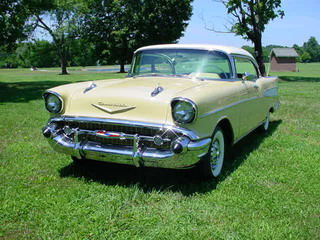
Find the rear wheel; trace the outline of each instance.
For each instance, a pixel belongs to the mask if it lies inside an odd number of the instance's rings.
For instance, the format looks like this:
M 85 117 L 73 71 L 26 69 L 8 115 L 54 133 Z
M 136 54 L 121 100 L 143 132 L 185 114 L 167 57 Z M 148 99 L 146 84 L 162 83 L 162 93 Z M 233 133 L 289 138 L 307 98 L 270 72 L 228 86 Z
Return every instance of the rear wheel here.
M 220 175 L 223 168 L 223 166 L 226 156 L 225 149 L 226 151 L 226 143 L 224 134 L 221 128 L 217 127 L 214 132 L 212 136 L 212 141 L 208 152 L 198 167 L 199 167 L 200 173 L 202 178 L 203 177 L 206 179 L 211 179 Z

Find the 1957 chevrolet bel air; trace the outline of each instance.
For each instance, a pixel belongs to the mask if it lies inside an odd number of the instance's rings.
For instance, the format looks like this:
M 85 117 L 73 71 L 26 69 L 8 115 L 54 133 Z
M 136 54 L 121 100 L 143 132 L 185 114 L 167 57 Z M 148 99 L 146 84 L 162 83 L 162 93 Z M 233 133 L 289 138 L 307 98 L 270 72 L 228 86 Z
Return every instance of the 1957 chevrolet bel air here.
M 229 147 L 259 126 L 264 131 L 268 131 L 270 115 L 279 105 L 276 77 L 261 77 L 255 59 L 245 50 L 227 46 L 170 44 L 142 47 L 135 52 L 130 70 L 126 79 L 102 80 L 64 85 L 47 90 L 43 95 L 46 108 L 50 113 L 50 118 L 42 133 L 56 151 L 70 155 L 76 163 L 89 159 L 140 166 L 182 169 L 197 166 L 204 178 L 219 177 Z

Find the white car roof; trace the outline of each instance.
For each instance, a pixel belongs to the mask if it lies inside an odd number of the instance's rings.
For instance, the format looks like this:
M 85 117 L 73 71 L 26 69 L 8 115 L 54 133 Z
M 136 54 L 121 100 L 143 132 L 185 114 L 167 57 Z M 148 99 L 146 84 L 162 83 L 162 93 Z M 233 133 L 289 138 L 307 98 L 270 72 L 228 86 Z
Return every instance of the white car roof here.
M 254 59 L 252 55 L 247 51 L 241 48 L 219 45 L 199 44 L 162 44 L 160 45 L 155 45 L 147 46 L 137 49 L 135 52 L 146 50 L 165 49 L 192 49 L 199 50 L 218 51 L 222 51 L 228 54 L 234 54 L 243 55 L 251 58 Z

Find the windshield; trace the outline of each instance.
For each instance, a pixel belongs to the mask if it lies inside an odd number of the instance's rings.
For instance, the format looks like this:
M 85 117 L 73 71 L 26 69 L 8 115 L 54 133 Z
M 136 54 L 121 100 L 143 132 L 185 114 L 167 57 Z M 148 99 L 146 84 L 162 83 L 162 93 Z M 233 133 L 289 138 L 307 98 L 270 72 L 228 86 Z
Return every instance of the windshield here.
M 137 53 L 133 62 L 133 66 L 131 67 L 130 76 L 151 76 L 149 75 L 158 76 L 156 75 L 165 76 L 181 76 L 194 77 L 202 79 L 227 79 L 231 77 L 230 63 L 226 54 L 216 51 L 195 50 L 187 49 L 158 49 L 154 50 L 146 50 Z

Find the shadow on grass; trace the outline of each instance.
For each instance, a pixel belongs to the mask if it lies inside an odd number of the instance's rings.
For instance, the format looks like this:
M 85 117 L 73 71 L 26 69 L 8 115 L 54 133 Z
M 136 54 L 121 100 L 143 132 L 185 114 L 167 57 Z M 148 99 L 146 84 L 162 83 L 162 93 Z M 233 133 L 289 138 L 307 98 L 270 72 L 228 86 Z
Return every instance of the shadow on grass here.
M 65 84 L 73 83 L 74 82 L 62 81 L 33 81 L 31 82 L 18 82 L 6 83 L 0 82 L 0 103 L 11 102 L 15 103 L 28 102 L 34 100 L 41 99 L 42 94 L 46 89 L 54 87 Z
M 295 76 L 279 76 L 280 79 L 287 82 L 320 82 L 320 77 L 311 77 Z
M 93 181 L 108 185 L 117 185 L 129 187 L 136 184 L 143 192 L 158 191 L 166 191 L 181 192 L 184 196 L 189 196 L 195 193 L 205 193 L 214 190 L 220 182 L 224 180 L 244 162 L 249 154 L 258 148 L 265 138 L 270 137 L 276 130 L 279 124 L 281 124 L 281 120 L 270 122 L 270 128 L 267 134 L 262 134 L 256 130 L 254 131 L 234 146 L 234 156 L 231 161 L 227 163 L 224 171 L 222 175 L 219 179 L 208 181 L 203 181 L 198 178 L 194 169 L 182 170 L 174 170 L 151 168 L 136 168 L 132 166 L 120 165 L 94 161 L 87 162 L 80 165 L 72 163 L 60 170 L 60 177 L 72 177 L 84 179 L 87 181 Z

